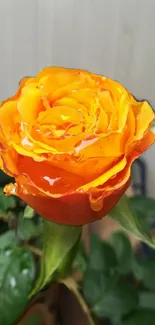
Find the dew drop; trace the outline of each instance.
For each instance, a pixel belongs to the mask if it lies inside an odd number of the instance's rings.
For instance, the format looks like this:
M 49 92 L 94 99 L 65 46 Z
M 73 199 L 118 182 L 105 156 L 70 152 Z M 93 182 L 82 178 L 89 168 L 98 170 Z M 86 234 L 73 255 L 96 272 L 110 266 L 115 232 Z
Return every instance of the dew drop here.
M 29 272 L 29 270 L 27 269 L 23 269 L 22 272 L 23 275 L 27 275 Z
M 11 288 L 15 288 L 16 286 L 16 279 L 13 277 L 11 277 L 10 282 L 10 286 Z
M 22 140 L 21 143 L 23 147 L 25 147 L 32 148 L 33 146 L 32 141 L 31 143 L 27 137 L 26 135 Z
M 44 176 L 43 179 L 48 182 L 49 185 L 52 186 L 58 181 L 61 180 L 61 177 L 50 178 L 49 176 Z
M 5 252 L 5 256 L 10 256 L 12 252 L 12 250 L 11 249 L 7 249 Z
M 92 138 L 89 140 L 83 140 L 76 146 L 75 147 L 75 153 L 78 154 L 79 154 L 80 151 L 89 146 L 95 143 L 98 139 L 96 138 Z
M 103 206 L 103 197 L 102 196 L 96 199 L 91 198 L 90 201 L 90 205 L 92 210 L 97 212 L 101 210 Z
M 25 126 L 29 125 L 23 121 L 22 121 L 20 125 L 21 131 L 24 131 L 25 127 Z

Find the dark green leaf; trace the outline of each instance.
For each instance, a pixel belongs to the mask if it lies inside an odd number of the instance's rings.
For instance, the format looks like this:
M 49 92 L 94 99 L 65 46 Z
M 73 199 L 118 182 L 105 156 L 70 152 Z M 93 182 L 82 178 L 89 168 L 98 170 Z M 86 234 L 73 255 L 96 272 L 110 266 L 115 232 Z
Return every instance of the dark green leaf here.
M 22 213 L 18 216 L 18 226 L 17 231 L 18 237 L 22 240 L 29 240 L 33 238 L 35 238 L 41 235 L 43 231 L 43 219 L 39 217 L 37 221 L 33 219 L 25 219 Z
M 135 258 L 133 260 L 132 266 L 132 270 L 133 274 L 136 279 L 136 280 L 140 281 L 143 280 L 145 272 L 144 269 L 145 269 L 145 265 L 146 265 L 145 261 L 135 256 Z
M 95 315 L 100 318 L 105 317 L 109 317 L 113 319 L 119 318 L 127 314 L 136 308 L 138 303 L 138 295 L 136 289 L 131 285 L 126 282 L 120 280 L 115 283 L 109 286 L 109 287 L 105 293 L 99 301 L 94 305 L 92 309 Z
M 147 219 L 148 217 L 154 220 L 155 220 L 155 200 L 149 197 L 137 195 L 130 198 L 129 199 L 132 209 L 134 210 L 138 218 L 139 215 L 139 217 Z
M 2 214 L 7 211 L 9 209 L 13 209 L 16 205 L 16 200 L 14 196 L 12 196 L 6 197 L 4 194 L 3 189 L 0 189 L 0 215 L 4 215 Z
M 44 244 L 43 255 L 41 261 L 41 273 L 35 288 L 32 293 L 32 295 L 36 293 L 44 287 L 53 277 L 56 271 L 57 271 L 60 277 L 60 273 L 65 274 L 65 268 L 71 265 L 72 261 L 75 256 L 76 252 L 73 253 L 74 246 L 76 247 L 77 243 L 79 240 L 81 233 L 81 227 L 68 226 L 56 224 L 46 220 L 44 222 Z M 70 255 L 71 252 L 71 257 Z M 67 264 L 66 262 L 67 259 Z
M 28 301 L 28 297 L 29 293 L 32 288 L 32 286 L 34 279 L 34 264 L 32 256 L 30 252 L 23 248 L 15 247 L 11 250 L 9 252 L 5 250 L 1 250 L 0 255 L 0 324 L 11 325 L 16 319 L 20 313 L 21 313 Z
M 81 241 L 79 245 L 79 248 L 77 253 L 73 262 L 74 267 L 75 267 L 83 273 L 85 273 L 87 267 L 88 261 L 88 257 L 86 253 L 84 243 Z
M 2 235 L 0 237 L 0 283 L 2 283 L 4 274 L 6 269 L 6 263 L 8 260 L 8 264 L 9 262 L 10 257 L 13 253 L 15 248 L 16 248 L 17 244 L 16 235 L 15 237 L 15 232 L 10 230 L 11 231 L 8 231 Z
M 115 253 L 113 249 L 110 244 L 100 239 L 98 235 L 94 233 L 93 233 L 91 237 L 90 255 L 89 258 L 89 268 L 96 270 L 109 271 L 111 270 L 109 269 L 116 267 L 117 265 L 117 261 Z
M 141 309 L 139 310 L 138 310 L 127 319 L 121 322 L 121 325 L 146 325 L 146 324 L 150 325 L 154 325 L 155 323 L 155 311 L 153 311 L 149 309 Z
M 85 273 L 83 281 L 83 293 L 87 303 L 92 307 L 93 306 L 103 299 L 103 298 L 108 287 L 110 284 L 111 280 L 112 279 L 107 276 L 101 271 L 99 271 L 91 269 L 88 268 L 86 272 Z
M 1 235 L 0 236 L 0 252 L 5 248 L 7 248 L 9 246 L 15 246 L 17 243 L 17 238 L 15 232 L 16 231 L 11 230 L 9 231 L 8 231 L 5 233 Z
M 129 203 L 130 202 L 128 198 L 124 195 L 113 209 L 111 210 L 109 214 L 111 218 L 112 218 L 120 224 L 123 229 L 132 233 L 140 240 L 144 241 L 145 242 L 149 245 L 154 248 L 155 246 L 155 237 L 151 235 L 151 233 L 146 232 L 146 229 L 144 229 L 144 225 L 143 221 L 141 224 L 141 219 L 136 216 Z
M 143 259 L 135 258 L 133 263 L 132 265 L 133 273 L 135 277 L 137 280 L 141 280 L 146 288 L 148 288 L 152 290 L 155 289 L 155 261 L 148 258 Z
M 23 219 L 24 218 L 30 219 L 34 217 L 35 213 L 35 212 L 31 207 L 27 205 L 24 211 Z
M 144 292 L 140 292 L 139 295 L 139 307 L 153 309 L 155 310 L 155 292 L 151 292 L 145 291 Z
M 56 279 L 64 278 L 70 275 L 71 275 L 72 271 L 73 261 L 75 257 L 78 250 L 78 249 L 80 242 L 80 237 L 81 237 L 80 235 L 77 239 L 77 240 L 74 245 L 73 245 L 65 256 L 62 260 L 58 267 L 53 276 L 53 280 Z
M 124 274 L 125 274 L 129 273 L 132 269 L 133 253 L 130 241 L 126 234 L 121 231 L 116 231 L 118 232 L 113 232 L 110 238 L 110 241 L 112 244 L 116 254 L 119 267 L 119 271 Z

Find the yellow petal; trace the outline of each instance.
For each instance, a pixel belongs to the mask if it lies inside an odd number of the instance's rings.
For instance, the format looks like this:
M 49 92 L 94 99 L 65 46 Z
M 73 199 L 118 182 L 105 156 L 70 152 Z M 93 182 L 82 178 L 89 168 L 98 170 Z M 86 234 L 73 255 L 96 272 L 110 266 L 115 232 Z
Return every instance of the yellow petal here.
M 149 127 L 154 118 L 154 113 L 152 108 L 149 104 L 148 102 L 144 101 L 145 102 L 137 103 L 137 105 L 133 107 L 133 111 L 135 115 L 136 127 L 136 131 L 135 135 L 136 139 L 141 139 L 143 136 L 145 132 Z
M 81 187 L 76 190 L 78 191 L 86 191 L 90 189 L 91 188 L 97 187 L 104 184 L 109 179 L 125 168 L 126 164 L 126 159 L 127 158 L 123 157 L 120 162 L 115 165 L 109 170 L 102 175 L 98 177 L 98 178 L 93 181 L 88 183 Z
M 21 120 L 26 123 L 31 123 L 37 119 L 39 113 L 41 112 L 43 108 L 41 100 L 41 90 L 34 87 L 30 88 L 26 87 L 22 96 L 18 99 L 17 103 L 17 107 L 19 114 L 20 112 Z
M 33 158 L 36 161 L 40 162 L 45 160 L 45 158 L 41 156 L 36 154 L 32 151 L 26 149 L 21 145 L 17 144 L 13 142 L 10 142 L 10 144 L 16 151 L 18 153 L 21 155 Z

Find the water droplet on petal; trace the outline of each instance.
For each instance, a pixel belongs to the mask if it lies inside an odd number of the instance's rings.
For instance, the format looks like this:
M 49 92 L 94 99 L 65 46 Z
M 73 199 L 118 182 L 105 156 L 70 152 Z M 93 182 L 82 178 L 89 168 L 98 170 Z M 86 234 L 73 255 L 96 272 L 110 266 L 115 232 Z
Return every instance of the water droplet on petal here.
M 33 146 L 32 141 L 31 143 L 26 135 L 22 140 L 21 142 L 22 146 L 29 149 L 29 148 L 33 148 Z
M 25 127 L 26 125 L 27 127 L 27 122 L 26 124 L 23 120 L 20 125 L 21 131 L 24 131 Z
M 48 182 L 49 185 L 51 186 L 55 185 L 53 184 L 55 183 L 60 180 L 61 180 L 61 177 L 57 177 L 53 178 L 53 179 L 48 176 L 44 176 L 43 179 Z
M 75 147 L 75 153 L 78 154 L 79 154 L 80 151 L 93 144 L 99 139 L 96 138 L 92 138 L 88 140 L 83 140 L 76 146 Z
M 103 197 L 102 196 L 98 198 L 96 198 L 90 197 L 90 205 L 92 210 L 98 212 L 96 211 L 100 211 L 103 207 Z

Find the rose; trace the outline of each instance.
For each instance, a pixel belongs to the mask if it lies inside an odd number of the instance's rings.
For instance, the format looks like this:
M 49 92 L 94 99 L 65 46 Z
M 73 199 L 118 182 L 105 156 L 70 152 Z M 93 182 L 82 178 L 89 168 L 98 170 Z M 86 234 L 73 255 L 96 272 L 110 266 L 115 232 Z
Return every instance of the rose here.
M 148 102 L 137 102 L 127 90 L 118 83 L 107 78 L 84 71 L 52 67 L 44 69 L 36 78 L 25 78 L 21 83 L 16 95 L 2 103 L 0 109 L 0 119 L 1 123 L 0 134 L 0 152 L 2 169 L 16 179 L 16 185 L 8 185 L 5 189 L 7 194 L 16 194 L 37 211 L 42 216 L 58 223 L 77 225 L 85 224 L 103 218 L 117 202 L 128 187 L 130 180 L 130 171 L 132 162 L 154 142 L 154 135 L 149 129 L 150 125 L 154 118 L 154 114 Z

